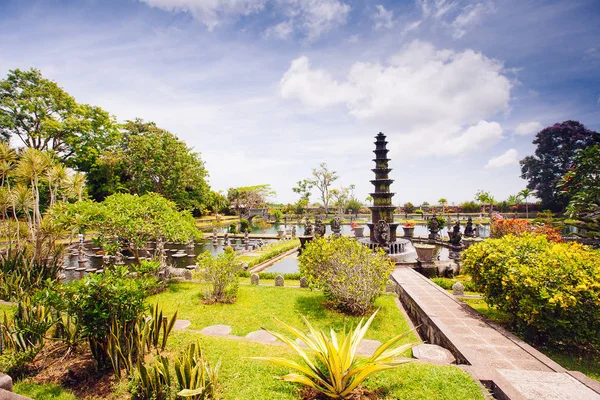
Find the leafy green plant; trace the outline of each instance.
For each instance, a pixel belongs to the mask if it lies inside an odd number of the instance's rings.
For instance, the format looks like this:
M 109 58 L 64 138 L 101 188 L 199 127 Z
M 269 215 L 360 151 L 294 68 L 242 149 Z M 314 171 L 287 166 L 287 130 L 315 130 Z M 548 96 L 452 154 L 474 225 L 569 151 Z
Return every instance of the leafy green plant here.
M 332 329 L 329 337 L 321 330 L 316 329 L 303 317 L 305 323 L 310 332 L 308 335 L 278 320 L 281 325 L 296 338 L 301 340 L 315 354 L 316 362 L 292 339 L 276 332 L 269 332 L 291 348 L 301 357 L 305 366 L 284 358 L 264 357 L 252 357 L 253 359 L 270 362 L 290 368 L 296 372 L 277 378 L 285 381 L 298 383 L 312 388 L 330 398 L 337 399 L 346 399 L 351 397 L 354 390 L 368 377 L 377 372 L 394 368 L 409 361 L 398 357 L 414 345 L 409 344 L 398 347 L 394 347 L 407 333 L 399 335 L 378 347 L 372 356 L 365 359 L 358 359 L 357 354 L 358 348 L 377 313 L 376 310 L 366 322 L 362 318 L 354 330 L 348 332 L 344 329 L 339 335 Z
M 46 334 L 55 322 L 51 314 L 50 308 L 43 305 L 34 304 L 30 297 L 25 297 L 18 303 L 12 320 L 4 313 L 3 336 L 5 346 L 11 350 L 19 352 L 31 350 L 38 352 L 43 347 Z
M 463 254 L 463 268 L 471 277 L 478 290 L 485 296 L 486 302 L 511 316 L 513 327 L 527 338 L 538 343 L 586 345 L 600 343 L 600 252 L 575 243 L 557 243 L 549 241 L 544 235 L 534 235 L 526 233 L 519 237 L 508 235 L 498 239 L 490 239 L 469 247 Z
M 239 285 L 238 278 L 238 273 L 241 268 L 240 262 L 236 260 L 235 252 L 230 248 L 226 248 L 224 252 L 214 257 L 207 251 L 198 256 L 197 261 L 199 268 L 195 275 L 204 283 L 204 300 L 209 303 L 216 302 L 226 303 L 235 302 Z
M 143 360 L 138 359 L 137 365 L 132 376 L 130 386 L 130 391 L 132 395 L 132 400 L 166 400 L 171 398 L 171 387 L 172 383 L 171 378 L 168 358 L 160 355 L 153 359 L 153 364 L 147 367 Z
M 250 224 L 250 223 L 247 219 L 243 218 L 241 218 L 239 222 L 240 228 L 240 232 L 244 232 L 246 230 L 250 233 L 252 230 Z
M 309 242 L 299 257 L 300 271 L 306 277 L 311 285 L 322 289 L 327 297 L 331 300 L 334 307 L 349 314 L 363 315 L 371 309 L 373 303 L 377 297 L 385 288 L 389 275 L 393 269 L 393 264 L 382 250 L 374 251 L 352 239 L 346 237 L 334 238 L 325 238 L 321 237 Z
M 275 220 L 276 223 L 278 223 L 280 222 L 283 215 L 282 211 L 281 210 L 276 208 L 271 213 L 271 214 Z
M 175 358 L 175 370 L 179 392 L 176 395 L 193 400 L 212 400 L 218 398 L 218 374 L 220 366 L 220 360 L 217 364 L 215 368 L 212 368 L 205 358 L 200 346 L 199 342 L 195 343 L 191 342 L 188 346 L 185 351 Z

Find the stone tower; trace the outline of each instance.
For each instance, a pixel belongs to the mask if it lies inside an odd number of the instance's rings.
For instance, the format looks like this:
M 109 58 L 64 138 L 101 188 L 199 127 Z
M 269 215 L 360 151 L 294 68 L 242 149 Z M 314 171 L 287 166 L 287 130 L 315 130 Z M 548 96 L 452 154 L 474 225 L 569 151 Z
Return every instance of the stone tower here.
M 375 168 L 371 170 L 375 173 L 375 179 L 370 181 L 375 187 L 374 193 L 369 193 L 373 199 L 373 206 L 370 208 L 372 216 L 371 222 L 367 224 L 370 230 L 370 239 L 373 243 L 376 240 L 374 236 L 374 227 L 381 219 L 390 225 L 390 242 L 396 241 L 396 232 L 398 224 L 394 222 L 394 214 L 395 206 L 392 205 L 392 198 L 395 194 L 390 192 L 390 186 L 393 180 L 389 178 L 389 173 L 392 169 L 387 165 L 390 160 L 387 156 L 389 150 L 386 148 L 387 142 L 384 134 L 381 131 L 376 137 L 374 154 L 375 152 Z

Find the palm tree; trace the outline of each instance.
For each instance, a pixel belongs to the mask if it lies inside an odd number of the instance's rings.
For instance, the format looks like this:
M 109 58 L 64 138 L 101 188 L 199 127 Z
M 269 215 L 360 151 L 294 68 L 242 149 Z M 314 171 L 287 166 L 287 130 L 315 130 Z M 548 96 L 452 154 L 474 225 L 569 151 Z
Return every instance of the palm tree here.
M 30 211 L 34 209 L 34 205 L 35 201 L 32 194 L 30 189 L 25 185 L 21 184 L 17 184 L 14 189 L 10 192 L 12 204 L 13 204 L 13 211 L 16 219 L 17 217 L 17 211 L 21 211 L 25 216 L 31 231 L 32 235 L 34 234 L 32 219 Z M 20 237 L 20 223 L 17 218 L 17 239 L 18 241 Z
M 367 204 L 371 204 L 373 203 L 373 199 L 372 196 L 368 195 L 370 196 L 368 196 L 365 198 L 365 202 L 369 203 Z
M 70 196 L 77 197 L 78 201 L 82 201 L 83 190 L 85 183 L 86 178 L 84 174 L 80 172 L 76 172 L 68 177 L 65 182 L 65 187 Z
M 57 200 L 58 192 L 60 188 L 66 180 L 67 176 L 67 172 L 62 164 L 55 164 L 47 170 L 46 174 L 46 178 L 48 183 L 50 195 L 50 207 L 52 207 Z
M 40 195 L 39 186 L 40 182 L 52 164 L 49 154 L 40 150 L 28 148 L 21 153 L 20 159 L 17 165 L 16 173 L 19 178 L 31 185 L 31 192 L 34 200 L 33 215 L 33 225 L 38 228 L 41 223 L 40 202 Z
M 531 196 L 535 195 L 535 193 L 533 190 L 526 188 L 525 188 L 518 193 L 518 197 L 519 196 L 525 200 L 526 210 L 526 218 L 529 218 L 528 213 L 528 198 Z
M 442 207 L 442 215 L 444 215 L 445 210 L 445 206 L 448 202 L 446 198 L 440 198 L 438 201 L 438 205 L 439 203 Z

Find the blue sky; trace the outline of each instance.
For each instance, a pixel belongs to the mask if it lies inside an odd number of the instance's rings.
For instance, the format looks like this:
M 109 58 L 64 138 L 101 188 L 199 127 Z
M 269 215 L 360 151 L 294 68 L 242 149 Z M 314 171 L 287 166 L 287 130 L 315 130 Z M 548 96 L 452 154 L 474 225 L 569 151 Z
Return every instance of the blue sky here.
M 37 67 L 81 102 L 101 106 L 122 121 L 138 117 L 150 120 L 178 135 L 203 156 L 213 189 L 226 191 L 227 187 L 271 183 L 280 202 L 294 202 L 297 197 L 290 189 L 323 161 L 340 173 L 336 186 L 355 184 L 357 195 L 363 200 L 371 189 L 373 137 L 381 130 L 388 135 L 395 202 L 434 203 L 442 196 L 455 203 L 472 199 L 478 189 L 488 190 L 499 200 L 524 188 L 517 161 L 533 152 L 532 138 L 540 128 L 569 119 L 578 120 L 591 129 L 600 130 L 600 0 L 534 1 L 508 0 L 418 0 L 396 1 L 306 0 L 101 0 L 56 1 L 0 0 L 0 78 L 11 69 Z

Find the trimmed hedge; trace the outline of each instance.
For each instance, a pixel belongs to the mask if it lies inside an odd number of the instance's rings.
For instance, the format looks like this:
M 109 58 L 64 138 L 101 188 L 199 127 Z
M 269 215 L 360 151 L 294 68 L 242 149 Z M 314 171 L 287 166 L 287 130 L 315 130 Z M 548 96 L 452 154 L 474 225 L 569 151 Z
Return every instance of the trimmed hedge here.
M 281 246 L 267 252 L 258 257 L 254 258 L 254 259 L 247 263 L 249 269 L 250 268 L 262 263 L 299 246 L 300 244 L 299 239 L 294 239 L 296 240 L 291 240 L 282 245 Z
M 560 243 L 550 242 L 545 235 L 534 235 L 525 233 L 518 237 L 510 235 L 497 239 L 490 239 L 470 247 L 463 253 L 463 265 L 466 273 L 470 274 L 477 290 L 483 293 L 487 303 L 511 315 L 513 328 L 528 339 L 540 344 L 600 345 L 600 252 L 576 243 Z
M 457 282 L 459 282 L 459 280 L 448 278 L 440 277 L 430 278 L 434 283 L 446 290 L 452 290 L 452 286 Z M 476 286 L 473 282 L 469 281 L 460 281 L 463 285 L 465 291 L 474 292 L 476 291 Z
M 276 276 L 281 275 L 283 276 L 284 280 L 300 280 L 302 274 L 298 272 L 296 273 L 289 273 L 269 272 L 259 272 L 258 274 L 260 279 L 271 280 L 275 279 Z M 249 278 L 252 274 L 248 271 L 240 271 L 238 275 L 241 277 Z

